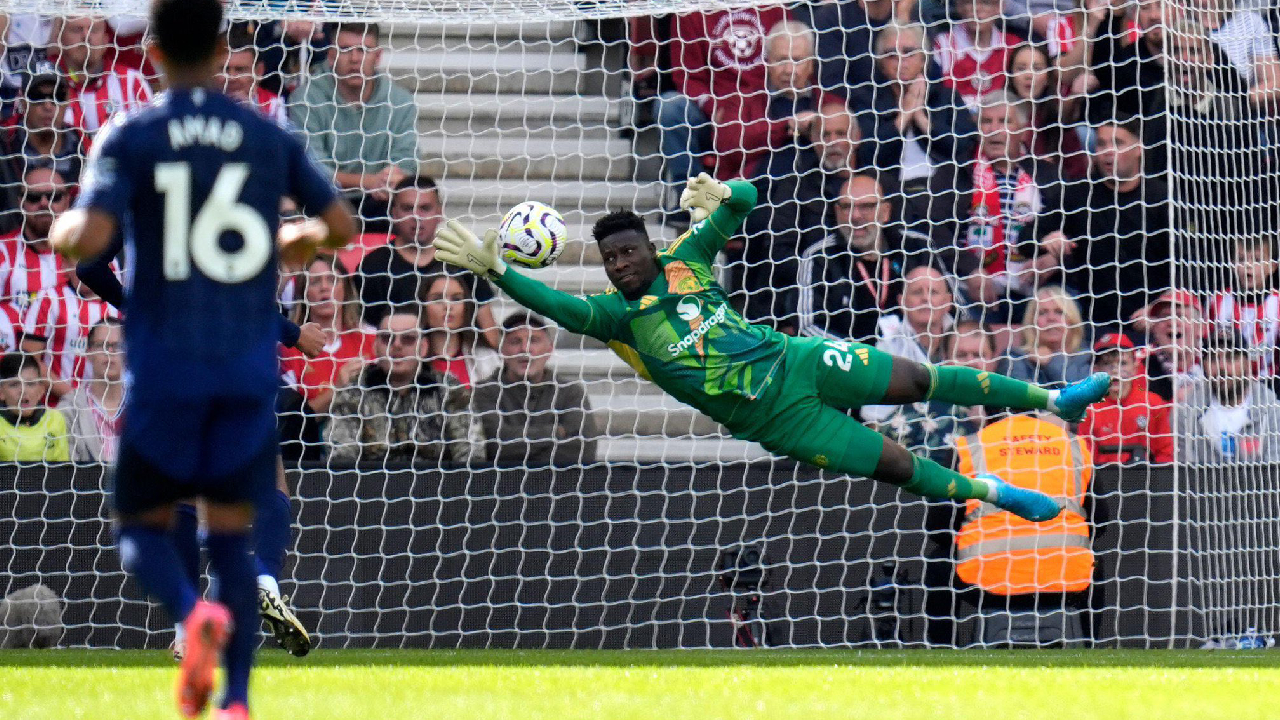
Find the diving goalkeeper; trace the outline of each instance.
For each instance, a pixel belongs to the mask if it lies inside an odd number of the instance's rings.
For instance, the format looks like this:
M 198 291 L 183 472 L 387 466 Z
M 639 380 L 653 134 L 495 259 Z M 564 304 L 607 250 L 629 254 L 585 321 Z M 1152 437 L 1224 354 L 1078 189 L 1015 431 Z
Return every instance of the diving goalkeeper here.
M 984 500 L 1031 521 L 1047 521 L 1060 513 L 1060 502 L 1042 493 L 1013 486 L 990 474 L 971 478 L 917 456 L 862 424 L 845 412 L 868 404 L 903 404 L 932 399 L 957 404 L 1047 410 L 1070 422 L 1079 421 L 1088 405 L 1106 395 L 1111 378 L 1102 372 L 1057 392 L 1002 376 L 965 367 L 928 365 L 889 355 L 866 344 L 787 336 L 765 326 L 747 323 L 730 305 L 712 270 L 716 255 L 754 207 L 757 192 L 750 183 L 735 181 L 722 183 L 704 174 L 690 180 L 680 200 L 696 224 L 669 248 L 659 253 L 648 237 L 642 218 L 631 212 L 614 212 L 598 220 L 593 229 L 608 277 L 616 290 L 585 297 L 571 296 L 509 269 L 499 257 L 496 231 L 488 232 L 483 242 L 453 219 L 435 237 L 438 258 L 489 278 L 519 303 L 573 331 L 604 341 L 635 370 L 678 399 L 721 423 L 737 438 L 758 442 L 770 451 L 829 470 L 873 478 L 929 498 Z

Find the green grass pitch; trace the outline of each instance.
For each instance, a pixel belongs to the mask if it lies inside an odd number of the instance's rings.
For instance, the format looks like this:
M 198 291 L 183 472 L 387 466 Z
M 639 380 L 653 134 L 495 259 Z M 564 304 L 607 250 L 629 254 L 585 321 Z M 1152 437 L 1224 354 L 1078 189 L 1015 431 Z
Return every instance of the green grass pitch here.
M 251 697 L 255 720 L 295 720 L 433 718 L 448 720 L 595 720 L 842 719 L 913 720 L 927 718 L 998 720 L 1215 719 L 1280 718 L 1280 652 L 1112 651 L 972 652 L 968 651 L 319 651 L 298 662 L 273 649 L 262 651 Z M 0 651 L 0 718 L 7 720 L 129 719 L 177 718 L 170 695 L 176 668 L 165 652 L 51 650 L 47 651 Z

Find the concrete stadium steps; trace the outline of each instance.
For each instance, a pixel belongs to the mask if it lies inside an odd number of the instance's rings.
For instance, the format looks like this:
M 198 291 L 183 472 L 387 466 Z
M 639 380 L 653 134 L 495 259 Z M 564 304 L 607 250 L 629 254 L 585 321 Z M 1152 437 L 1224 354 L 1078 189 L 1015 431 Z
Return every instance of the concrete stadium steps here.
M 677 401 L 659 391 L 651 392 L 623 392 L 616 390 L 606 380 L 586 384 L 590 392 L 590 401 L 593 408 L 608 408 L 608 415 L 598 418 L 598 429 L 607 436 L 638 435 L 660 435 L 670 437 L 712 437 L 729 435 L 721 426 L 692 408 Z
M 490 133 L 473 136 L 422 134 L 418 143 L 421 170 L 437 177 L 480 177 L 517 180 L 558 180 L 566 178 L 605 181 L 624 181 L 632 177 L 634 165 L 628 153 L 629 143 L 618 138 L 544 138 Z
M 530 42 L 542 40 L 561 40 L 577 38 L 577 22 L 570 20 L 555 22 L 440 24 L 427 24 L 411 22 L 401 22 L 383 23 L 383 29 L 392 44 L 402 42 L 406 39 L 421 38 L 462 38 L 498 40 L 520 40 Z
M 408 51 L 390 55 L 385 67 L 395 81 L 410 91 L 441 94 L 448 93 L 470 93 L 482 95 L 505 94 L 528 94 L 534 96 L 585 94 L 601 94 L 607 73 L 601 68 L 587 68 L 584 58 L 576 53 L 562 52 L 535 55 L 523 52 L 499 53 L 496 47 L 481 51 Z
M 420 131 L 440 131 L 448 134 L 477 133 L 489 130 L 524 132 L 539 136 L 550 130 L 610 131 L 620 120 L 620 106 L 604 97 L 574 96 L 527 96 L 519 94 L 422 93 L 415 95 L 418 110 Z
M 498 220 L 514 205 L 527 200 L 541 201 L 558 209 L 569 223 L 582 224 L 593 222 L 601 215 L 616 209 L 637 209 L 642 212 L 656 206 L 659 191 L 656 184 L 639 185 L 633 182 L 544 179 L 456 178 L 448 174 L 440 184 L 451 212 L 464 214 L 481 222 Z

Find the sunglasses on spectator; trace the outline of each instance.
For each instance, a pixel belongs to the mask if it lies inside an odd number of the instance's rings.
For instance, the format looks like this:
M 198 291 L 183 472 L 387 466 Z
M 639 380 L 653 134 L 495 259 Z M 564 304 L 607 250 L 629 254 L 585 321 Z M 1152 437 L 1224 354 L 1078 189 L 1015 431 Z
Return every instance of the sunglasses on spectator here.
M 417 330 L 410 330 L 398 332 L 384 331 L 377 331 L 377 338 L 384 344 L 389 346 L 397 342 L 404 345 L 416 343 L 420 337 L 420 332 Z
M 26 192 L 23 199 L 25 203 L 36 204 L 43 200 L 47 200 L 51 203 L 61 202 L 67 194 L 63 191 L 49 191 L 45 192 Z

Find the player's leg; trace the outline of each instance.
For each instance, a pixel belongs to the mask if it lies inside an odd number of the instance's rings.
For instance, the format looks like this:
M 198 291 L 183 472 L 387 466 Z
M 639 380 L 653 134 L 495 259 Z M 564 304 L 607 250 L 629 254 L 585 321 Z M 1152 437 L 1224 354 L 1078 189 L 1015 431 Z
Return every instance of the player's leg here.
M 200 568 L 201 560 L 201 546 L 199 536 L 199 518 L 196 504 L 184 502 L 175 505 L 173 522 L 170 527 L 169 536 L 175 548 L 186 576 L 194 588 L 199 592 L 201 576 Z M 183 622 L 175 622 L 175 639 L 170 648 L 175 660 L 182 660 L 185 650 L 185 628 Z
M 856 407 L 866 404 L 904 404 L 928 400 L 935 400 L 964 406 L 983 405 L 1022 410 L 1048 410 L 1069 421 L 1082 419 L 1086 407 L 1105 395 L 1112 379 L 1105 373 L 1097 373 L 1060 391 L 1047 389 L 1005 376 L 962 366 L 924 364 L 891 355 L 862 344 L 828 342 L 817 370 L 821 377 L 817 385 L 823 401 L 838 407 Z
M 1053 518 L 1061 511 L 1058 503 L 1043 493 L 1017 488 L 994 478 L 970 478 L 926 458 L 918 457 L 842 412 L 830 407 L 807 412 L 808 418 L 779 418 L 787 427 L 794 428 L 794 442 L 789 452 L 793 457 L 834 471 L 867 477 L 900 487 L 909 492 L 931 499 L 977 499 L 992 503 L 1029 520 L 1039 521 Z
M 255 563 L 250 552 L 250 526 L 254 513 L 252 503 L 235 503 L 210 502 L 206 504 L 207 537 L 205 542 L 211 568 L 217 579 L 218 599 L 230 612 L 234 624 L 222 657 L 226 670 L 225 693 L 220 705 L 223 709 L 237 704 L 247 706 L 249 682 L 259 622 L 257 612 Z
M 288 599 L 281 595 L 278 581 L 281 576 L 291 534 L 291 504 L 282 459 L 276 455 L 276 487 L 258 507 L 254 525 L 254 541 L 257 566 L 258 606 L 260 615 L 279 644 L 293 655 L 301 658 L 309 652 L 311 645 L 309 634 L 288 605 Z

